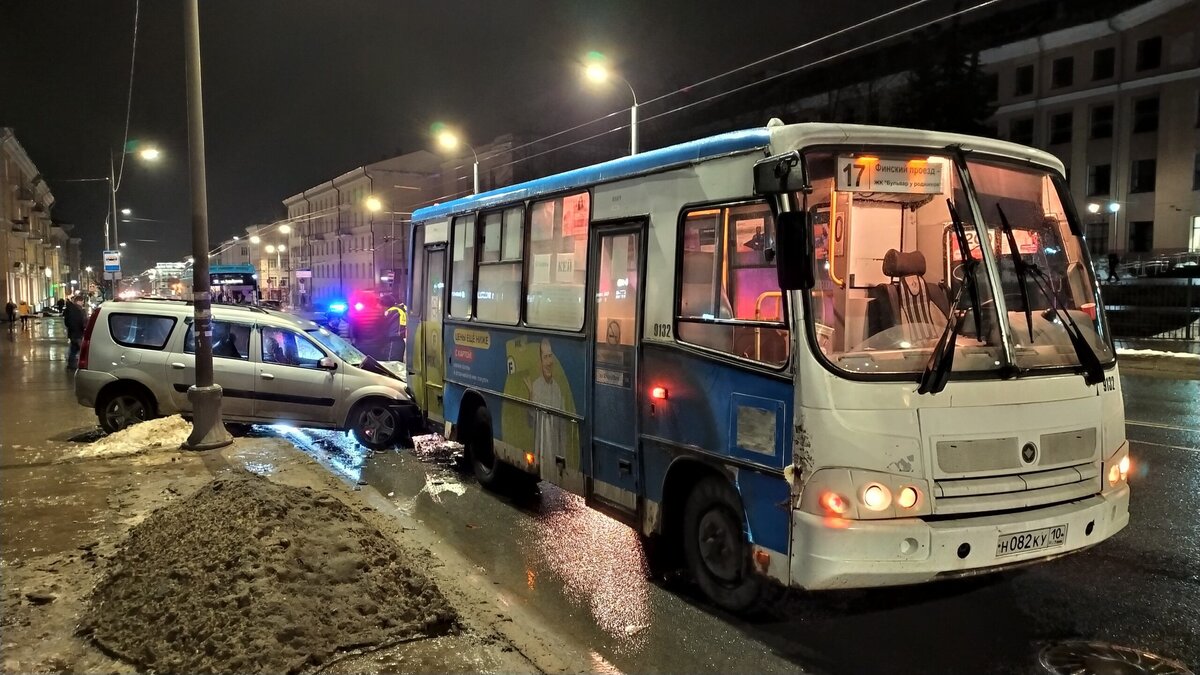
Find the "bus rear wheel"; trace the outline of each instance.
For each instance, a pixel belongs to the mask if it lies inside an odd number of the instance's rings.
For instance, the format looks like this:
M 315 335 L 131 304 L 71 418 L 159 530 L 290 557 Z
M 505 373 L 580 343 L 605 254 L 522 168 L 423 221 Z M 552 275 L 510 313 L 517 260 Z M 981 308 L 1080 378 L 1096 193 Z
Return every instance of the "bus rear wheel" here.
M 752 571 L 751 550 L 744 531 L 745 517 L 737 494 L 726 480 L 709 476 L 696 484 L 686 500 L 683 521 L 683 540 L 686 563 L 692 577 L 703 593 L 715 604 L 726 610 L 737 613 L 746 613 L 757 609 L 767 593 L 769 583 Z
M 495 454 L 491 415 L 486 406 L 480 405 L 470 414 L 463 428 L 463 441 L 467 451 L 468 460 L 474 474 L 481 485 L 492 491 L 505 492 L 514 497 L 524 497 L 536 493 L 537 477 L 521 471 L 505 463 Z

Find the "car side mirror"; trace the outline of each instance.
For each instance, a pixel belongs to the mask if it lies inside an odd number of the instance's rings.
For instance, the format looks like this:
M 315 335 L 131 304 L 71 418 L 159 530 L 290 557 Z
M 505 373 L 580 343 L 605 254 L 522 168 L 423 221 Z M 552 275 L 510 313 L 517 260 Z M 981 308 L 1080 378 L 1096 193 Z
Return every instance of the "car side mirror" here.
M 816 284 L 813 271 L 813 250 L 810 214 L 802 211 L 789 211 L 779 214 L 776 227 L 776 250 L 775 261 L 779 285 L 782 290 L 809 290 Z
M 767 158 L 756 162 L 753 168 L 754 192 L 759 195 L 787 194 L 802 191 L 808 191 L 806 172 L 798 151 L 793 151 L 783 154 Z
M 318 362 L 318 366 L 319 368 L 332 371 L 337 369 L 338 365 L 336 360 L 329 356 L 321 358 Z

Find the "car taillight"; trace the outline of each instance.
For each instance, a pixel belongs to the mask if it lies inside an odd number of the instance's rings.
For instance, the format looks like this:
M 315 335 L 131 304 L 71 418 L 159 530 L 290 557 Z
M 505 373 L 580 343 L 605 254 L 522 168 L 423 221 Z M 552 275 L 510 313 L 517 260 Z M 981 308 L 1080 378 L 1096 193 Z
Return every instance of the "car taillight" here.
M 82 370 L 88 369 L 89 359 L 90 342 L 96 322 L 100 313 L 99 308 L 91 313 L 86 326 L 84 336 L 81 345 L 78 367 Z

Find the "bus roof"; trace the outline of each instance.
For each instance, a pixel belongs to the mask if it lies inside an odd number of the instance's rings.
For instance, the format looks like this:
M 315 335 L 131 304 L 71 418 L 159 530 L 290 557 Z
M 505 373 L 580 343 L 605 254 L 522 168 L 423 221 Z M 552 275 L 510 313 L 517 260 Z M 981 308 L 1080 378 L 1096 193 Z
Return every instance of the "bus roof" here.
M 879 126 L 832 123 L 800 123 L 789 125 L 781 124 L 730 132 L 617 159 L 419 209 L 413 213 L 412 220 L 418 222 L 501 206 L 549 194 L 631 177 L 704 160 L 767 148 L 774 142 L 781 148 L 795 148 L 811 144 L 835 144 L 853 142 L 872 144 L 893 144 L 937 148 L 959 145 L 978 151 L 1041 164 L 1060 172 L 1064 171 L 1062 162 L 1047 152 L 1001 140 L 932 131 Z
M 770 131 L 766 127 L 730 132 L 617 159 L 490 191 L 419 209 L 413 213 L 412 220 L 416 222 L 513 203 L 543 195 L 652 172 L 675 166 L 717 157 L 766 148 L 770 141 Z

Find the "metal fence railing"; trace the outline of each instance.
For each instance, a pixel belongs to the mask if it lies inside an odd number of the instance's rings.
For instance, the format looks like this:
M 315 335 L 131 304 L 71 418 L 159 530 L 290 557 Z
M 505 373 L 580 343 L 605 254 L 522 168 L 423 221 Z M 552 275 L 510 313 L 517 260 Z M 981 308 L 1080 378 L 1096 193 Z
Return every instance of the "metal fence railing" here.
M 1196 351 L 1200 344 L 1200 278 L 1194 277 L 1141 276 L 1103 285 L 1102 292 L 1111 331 L 1119 346 L 1152 347 L 1173 351 Z

